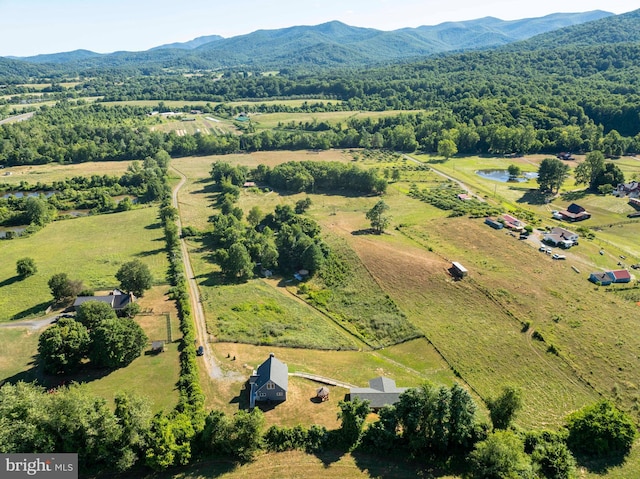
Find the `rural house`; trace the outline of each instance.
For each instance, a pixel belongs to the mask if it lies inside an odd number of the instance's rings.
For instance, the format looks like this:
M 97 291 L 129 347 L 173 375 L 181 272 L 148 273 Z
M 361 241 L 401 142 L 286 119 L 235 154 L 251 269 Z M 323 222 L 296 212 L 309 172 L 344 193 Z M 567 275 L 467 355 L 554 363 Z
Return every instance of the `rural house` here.
M 566 210 L 560 211 L 558 213 L 563 220 L 574 222 L 589 219 L 591 216 L 584 208 L 574 203 L 573 203 L 568 206 Z
M 114 311 L 118 312 L 123 310 L 128 305 L 135 302 L 136 298 L 132 293 L 127 294 L 115 288 L 114 290 L 110 291 L 108 295 L 96 296 L 78 296 L 72 305 L 76 311 L 84 303 L 94 301 L 103 302 L 109 304 Z
M 252 375 L 249 380 L 250 386 L 250 408 L 254 408 L 256 401 L 260 402 L 265 401 L 286 401 L 286 397 L 288 388 L 288 369 L 287 365 L 277 359 L 272 352 L 268 359 L 262 363 Z
M 369 388 L 350 388 L 350 401 L 356 398 L 369 401 L 370 409 L 377 410 L 386 405 L 392 405 L 398 402 L 400 395 L 410 388 L 398 388 L 394 380 L 382 376 L 369 380 Z
M 506 228 L 511 229 L 515 231 L 523 231 L 526 224 L 522 222 L 516 218 L 508 214 L 504 214 L 503 217 L 504 223 Z
M 574 245 L 578 240 L 579 236 L 578 234 L 561 227 L 554 227 L 549 233 L 545 233 L 543 238 L 544 242 L 565 248 L 568 248 Z
M 636 181 L 632 181 L 629 183 L 624 183 L 618 184 L 615 190 L 614 189 L 614 194 L 619 197 L 629 196 L 631 198 L 636 198 L 640 197 L 640 184 Z
M 626 270 L 615 270 L 611 271 L 591 273 L 589 277 L 589 281 L 602 286 L 606 286 L 615 283 L 628 283 L 631 281 L 631 277 L 630 273 Z

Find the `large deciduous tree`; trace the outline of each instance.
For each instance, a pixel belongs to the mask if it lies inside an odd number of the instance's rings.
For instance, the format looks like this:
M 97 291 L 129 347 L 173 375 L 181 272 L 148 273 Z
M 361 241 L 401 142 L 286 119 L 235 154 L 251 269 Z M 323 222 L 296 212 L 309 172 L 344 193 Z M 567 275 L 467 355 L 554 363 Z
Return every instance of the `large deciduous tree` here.
M 508 385 L 497 398 L 488 400 L 487 403 L 489 410 L 491 419 L 495 429 L 507 429 L 517 413 L 522 408 L 522 401 L 521 392 L 517 389 Z
M 88 331 L 84 325 L 70 318 L 61 318 L 58 323 L 50 327 L 43 332 L 39 339 L 38 351 L 45 370 L 46 372 L 55 374 L 72 372 L 78 367 L 88 351 L 90 342 Z
M 82 323 L 87 329 L 92 330 L 99 326 L 104 321 L 108 319 L 116 319 L 116 314 L 110 304 L 100 301 L 87 301 L 79 306 L 76 315 L 76 320 Z
M 447 160 L 456 154 L 458 151 L 456 144 L 453 140 L 449 139 L 443 139 L 438 142 L 437 151 L 439 155 L 444 157 L 446 161 Z
M 475 479 L 512 478 L 534 478 L 530 457 L 525 454 L 523 442 L 511 431 L 496 431 L 485 440 L 478 443 L 470 456 L 470 461 L 472 465 L 471 477 Z
M 117 319 L 107 319 L 102 321 L 91 333 L 91 346 L 88 354 L 91 361 L 95 366 L 114 369 L 124 367 L 129 364 L 141 354 L 148 342 L 148 338 L 142 329 L 134 320 L 127 318 L 119 318 Z
M 546 158 L 541 163 L 538 172 L 538 176 L 537 180 L 539 185 L 539 189 L 544 193 L 550 192 L 552 194 L 556 194 L 559 190 L 569 174 L 569 166 L 560 160 L 553 158 Z
M 116 279 L 120 282 L 120 286 L 124 291 L 132 293 L 136 296 L 142 296 L 146 290 L 150 289 L 153 283 L 153 278 L 148 266 L 139 260 L 133 260 L 122 265 L 115 275 Z
M 68 301 L 78 295 L 83 289 L 83 285 L 81 281 L 77 280 L 71 280 L 66 273 L 58 273 L 49 278 L 48 285 L 55 300 L 60 303 Z
M 386 213 L 389 210 L 389 206 L 383 200 L 379 200 L 373 208 L 366 213 L 366 217 L 370 222 L 372 228 L 379 234 L 383 233 L 390 223 L 390 219 Z
M 602 152 L 596 150 L 587 154 L 584 161 L 577 165 L 574 171 L 575 180 L 577 184 L 587 184 L 591 190 L 596 188 L 595 181 L 597 177 L 605 168 L 605 159 Z

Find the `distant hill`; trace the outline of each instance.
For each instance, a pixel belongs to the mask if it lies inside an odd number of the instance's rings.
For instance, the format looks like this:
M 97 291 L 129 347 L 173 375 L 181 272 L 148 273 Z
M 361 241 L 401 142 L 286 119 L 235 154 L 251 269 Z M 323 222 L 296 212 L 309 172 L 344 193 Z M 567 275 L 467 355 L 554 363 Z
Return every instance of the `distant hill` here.
M 223 36 L 215 35 L 205 36 L 199 37 L 190 41 L 179 43 L 181 42 L 172 43 L 159 46 L 152 48 L 149 50 L 168 49 L 172 48 L 177 49 L 191 50 L 203 45 L 217 41 L 224 40 Z
M 55 65 L 58 72 L 60 68 L 81 72 L 86 70 L 124 68 L 133 69 L 176 68 L 200 69 L 237 68 L 262 68 L 363 66 L 421 57 L 446 52 L 489 48 L 520 41 L 545 32 L 565 29 L 581 23 L 608 18 L 614 15 L 600 10 L 584 13 L 560 13 L 538 18 L 506 21 L 491 17 L 461 22 L 449 22 L 438 25 L 388 31 L 350 26 L 337 21 L 311 26 L 297 26 L 273 30 L 259 30 L 249 34 L 225 39 L 216 35 L 200 37 L 188 42 L 167 44 L 142 52 L 118 52 L 104 55 L 84 50 L 22 58 L 22 62 Z
M 564 27 L 550 34 L 536 36 L 513 47 L 519 49 L 534 49 L 576 46 L 588 46 L 617 43 L 633 43 L 640 42 L 640 9 L 628 13 L 606 17 L 595 22 L 591 22 Z

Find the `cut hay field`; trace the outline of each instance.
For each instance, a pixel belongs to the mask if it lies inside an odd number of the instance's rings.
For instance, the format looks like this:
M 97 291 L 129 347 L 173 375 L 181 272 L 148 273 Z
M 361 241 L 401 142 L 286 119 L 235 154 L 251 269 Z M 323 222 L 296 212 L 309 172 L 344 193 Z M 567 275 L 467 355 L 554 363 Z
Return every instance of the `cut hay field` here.
M 51 223 L 32 236 L 0 242 L 0 255 L 4 258 L 0 265 L 0 322 L 41 315 L 53 301 L 47 283 L 52 274 L 67 273 L 70 278 L 82 280 L 86 287 L 98 290 L 116 287 L 115 273 L 122 263 L 138 258 L 150 267 L 156 284 L 164 284 L 168 264 L 164 248 L 164 233 L 157 219 L 157 208 L 148 207 L 114 214 L 83 217 Z M 36 274 L 23 280 L 16 276 L 16 260 L 29 256 L 34 259 L 38 270 Z
M 268 113 L 258 113 L 248 115 L 258 130 L 276 128 L 282 123 L 286 129 L 286 124 L 292 122 L 296 123 L 301 122 L 303 123 L 316 121 L 321 122 L 326 122 L 332 124 L 339 122 L 343 123 L 350 119 L 360 119 L 369 118 L 373 120 L 392 116 L 396 116 L 401 113 L 407 114 L 412 113 L 416 113 L 420 110 L 397 111 L 393 110 L 376 112 L 366 111 L 355 112 L 351 111 L 320 112 L 306 113 L 292 113 L 288 112 Z
M 0 184 L 17 185 L 24 181 L 30 184 L 41 183 L 50 184 L 55 181 L 60 181 L 70 177 L 79 176 L 104 175 L 111 175 L 120 176 L 125 173 L 131 161 L 105 161 L 103 162 L 71 164 L 62 165 L 58 164 L 19 166 L 9 167 L 3 170 L 4 173 L 11 172 L 10 176 L 0 176 Z
M 221 135 L 229 133 L 237 133 L 237 128 L 234 126 L 232 121 L 220 119 L 208 114 L 183 114 L 184 118 L 188 118 L 188 121 L 171 118 L 164 119 L 162 123 L 153 126 L 151 129 L 161 131 L 165 133 L 173 131 L 179 136 L 192 135 L 199 133 L 203 135 Z
M 636 400 L 635 386 L 640 379 L 629 365 L 638 362 L 633 353 L 640 345 L 627 337 L 633 329 L 634 304 L 604 290 L 594 291 L 593 285 L 586 280 L 591 267 L 615 266 L 611 256 L 600 256 L 597 242 L 584 241 L 567 262 L 555 262 L 538 252 L 535 240 L 521 242 L 506 234 L 489 229 L 480 220 L 446 219 L 447 213 L 408 197 L 402 193 L 409 185 L 403 180 L 439 183 L 430 173 L 417 172 L 407 167 L 407 162 L 388 160 L 391 167 L 403 168 L 400 182 L 391 185 L 385 199 L 391 208 L 392 224 L 388 234 L 379 237 L 350 234 L 369 226 L 363 214 L 375 203 L 376 198 L 348 198 L 337 195 L 310 195 L 313 203 L 308 213 L 323 224 L 326 231 L 341 237 L 353 251 L 379 286 L 393 299 L 410 321 L 440 350 L 451 365 L 483 398 L 495 397 L 503 386 L 512 384 L 522 388 L 525 396 L 525 411 L 518 420 L 522 426 L 553 427 L 562 423 L 567 413 L 603 395 L 619 398 L 629 409 Z M 303 196 L 272 193 L 266 198 L 242 191 L 240 203 L 244 209 L 256 203 L 294 202 Z M 459 260 L 474 272 L 467 282 L 452 282 L 447 271 L 451 260 Z M 239 155 L 236 159 L 244 164 L 256 164 L 251 155 Z M 195 203 L 207 199 L 192 190 L 188 201 Z M 204 170 L 191 163 L 191 173 L 208 174 L 209 164 Z M 376 160 L 359 159 L 359 163 L 376 167 Z M 542 336 L 545 342 L 532 339 L 534 330 Z M 583 272 L 579 275 L 570 268 L 573 263 Z M 407 360 L 401 354 L 396 360 L 403 364 Z M 527 322 L 531 326 L 527 332 L 521 332 Z M 593 265 L 591 255 L 602 263 Z M 354 155 L 345 152 L 345 161 Z

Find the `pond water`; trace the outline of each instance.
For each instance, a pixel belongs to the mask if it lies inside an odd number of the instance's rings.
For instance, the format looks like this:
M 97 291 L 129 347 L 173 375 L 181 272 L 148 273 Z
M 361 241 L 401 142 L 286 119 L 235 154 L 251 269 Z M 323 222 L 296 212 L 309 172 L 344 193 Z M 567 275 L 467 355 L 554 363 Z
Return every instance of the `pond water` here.
M 26 196 L 29 197 L 37 197 L 41 194 L 48 198 L 52 196 L 57 192 L 53 191 L 28 191 L 30 192 L 22 191 L 12 191 L 2 195 L 2 198 L 9 198 L 10 196 L 14 196 L 17 198 L 22 198 Z
M 8 233 L 10 234 L 13 233 L 15 237 L 20 235 L 24 232 L 27 227 L 26 226 L 10 227 L 4 227 L 0 226 L 0 239 L 2 239 L 6 238 Z
M 522 177 L 511 179 L 508 170 L 498 169 L 491 169 L 489 170 L 480 170 L 476 171 L 476 174 L 486 179 L 503 182 L 526 182 L 530 180 L 538 177 L 538 172 L 528 172 L 524 173 Z

